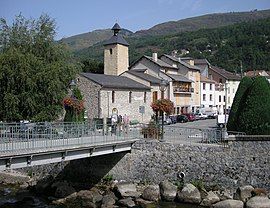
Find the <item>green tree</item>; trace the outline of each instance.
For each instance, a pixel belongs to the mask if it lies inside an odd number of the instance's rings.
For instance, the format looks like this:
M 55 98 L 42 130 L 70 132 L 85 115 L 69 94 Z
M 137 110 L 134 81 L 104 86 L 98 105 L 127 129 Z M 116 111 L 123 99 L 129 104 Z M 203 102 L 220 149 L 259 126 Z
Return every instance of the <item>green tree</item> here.
M 0 120 L 5 121 L 16 121 L 24 119 L 39 121 L 50 121 L 56 119 L 62 111 L 62 101 L 67 92 L 67 87 L 69 82 L 75 75 L 79 69 L 78 65 L 73 61 L 71 54 L 69 54 L 64 46 L 54 41 L 56 23 L 49 16 L 45 15 L 40 16 L 37 20 L 32 19 L 28 20 L 21 15 L 15 17 L 15 19 L 12 25 L 9 26 L 4 19 L 0 20 L 0 92 L 1 99 L 0 106 Z
M 270 133 L 270 85 L 266 78 L 261 76 L 257 76 L 251 86 L 247 91 L 247 95 L 245 100 L 241 100 L 242 104 L 241 110 L 239 113 L 238 121 L 239 125 L 239 130 L 251 135 L 269 135 Z
M 249 77 L 244 77 L 241 81 L 239 85 L 236 93 L 234 99 L 230 112 L 227 127 L 229 131 L 238 131 L 239 127 L 238 125 L 237 118 L 239 117 L 239 113 L 243 106 L 244 100 L 246 99 L 247 91 L 252 84 L 252 79 Z

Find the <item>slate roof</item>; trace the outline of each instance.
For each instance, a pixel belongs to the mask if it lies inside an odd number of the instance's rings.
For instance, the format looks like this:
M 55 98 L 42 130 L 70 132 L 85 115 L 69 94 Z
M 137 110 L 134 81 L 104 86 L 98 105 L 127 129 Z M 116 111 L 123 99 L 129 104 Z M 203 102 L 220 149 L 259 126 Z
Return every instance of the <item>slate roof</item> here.
M 88 73 L 81 73 L 81 75 L 94 82 L 100 85 L 105 88 L 125 89 L 129 89 L 146 90 L 150 90 L 150 87 L 146 86 L 131 79 L 123 76 L 117 76 L 100 74 Z
M 212 70 L 225 78 L 229 80 L 241 80 L 241 76 L 237 74 L 235 74 L 231 72 L 225 71 L 227 70 L 214 66 L 210 66 L 210 70 Z
M 197 66 L 193 66 L 189 64 L 184 61 L 181 60 L 181 57 L 179 61 L 179 58 L 171 56 L 171 55 L 164 54 L 164 56 L 165 56 L 173 61 L 177 62 L 190 69 L 197 70 L 198 71 L 202 70 L 198 67 Z
M 197 65 L 210 65 L 210 64 L 207 59 L 194 59 L 194 64 Z
M 148 81 L 152 84 L 160 84 L 161 81 L 162 80 L 151 75 L 141 72 L 139 72 L 134 70 L 130 70 L 126 72 L 129 73 L 144 80 Z
M 203 82 L 211 83 L 215 83 L 215 81 L 210 79 L 206 77 L 201 75 L 200 77 L 200 81 Z
M 144 55 L 143 57 L 144 57 L 153 62 L 161 67 L 163 67 L 177 69 L 177 68 L 170 65 L 163 61 L 159 59 L 156 60 L 158 61 L 154 61 L 152 57 Z
M 189 79 L 184 76 L 180 75 L 170 74 L 166 73 L 166 75 L 173 79 L 173 80 L 183 82 L 189 82 L 189 83 L 193 82 L 193 81 Z
M 112 27 L 112 30 L 121 30 L 121 28 L 118 23 L 114 23 L 116 24 Z
M 123 38 L 121 34 L 116 34 L 118 35 L 113 35 L 110 39 L 105 41 L 103 45 L 106 46 L 106 45 L 119 44 L 126 46 L 129 46 L 129 43 Z

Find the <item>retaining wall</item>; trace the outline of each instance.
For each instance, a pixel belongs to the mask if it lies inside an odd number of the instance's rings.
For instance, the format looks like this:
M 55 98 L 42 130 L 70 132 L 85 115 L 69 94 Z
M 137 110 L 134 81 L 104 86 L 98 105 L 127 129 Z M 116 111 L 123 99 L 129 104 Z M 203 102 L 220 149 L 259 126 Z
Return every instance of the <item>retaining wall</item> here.
M 173 180 L 177 180 L 179 172 L 185 172 L 185 181 L 200 179 L 206 184 L 210 186 L 217 186 L 230 189 L 234 189 L 239 186 L 249 184 L 255 187 L 270 188 L 270 141 L 236 141 L 230 142 L 228 146 L 210 145 L 190 145 L 163 143 L 158 142 L 154 140 L 141 140 L 133 145 L 132 152 L 125 155 L 114 167 L 110 172 L 116 179 L 123 179 L 129 181 L 141 181 L 158 183 L 166 179 Z

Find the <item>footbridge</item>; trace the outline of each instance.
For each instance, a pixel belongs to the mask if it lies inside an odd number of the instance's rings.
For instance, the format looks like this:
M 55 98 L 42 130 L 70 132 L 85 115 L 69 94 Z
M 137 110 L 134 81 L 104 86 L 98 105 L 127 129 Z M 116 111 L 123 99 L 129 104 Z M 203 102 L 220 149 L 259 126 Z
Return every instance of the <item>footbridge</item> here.
M 13 169 L 66 161 L 114 153 L 131 151 L 131 145 L 141 137 L 140 127 L 136 126 L 128 129 L 124 129 L 121 127 L 117 128 L 107 125 L 99 125 L 84 123 L 14 123 L 10 124 L 4 123 L 0 123 L 0 171 L 8 169 Z

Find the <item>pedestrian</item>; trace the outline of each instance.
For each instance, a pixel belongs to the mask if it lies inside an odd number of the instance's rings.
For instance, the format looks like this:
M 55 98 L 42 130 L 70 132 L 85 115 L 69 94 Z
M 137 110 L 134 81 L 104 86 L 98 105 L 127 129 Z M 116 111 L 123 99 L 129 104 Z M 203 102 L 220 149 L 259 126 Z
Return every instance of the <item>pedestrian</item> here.
M 116 133 L 116 129 L 118 118 L 117 120 L 117 115 L 115 114 L 113 114 L 111 118 L 112 132 L 112 133 Z
M 125 133 L 129 132 L 128 131 L 129 125 L 129 117 L 125 114 L 123 118 L 124 128 Z

